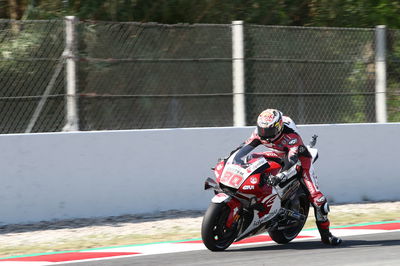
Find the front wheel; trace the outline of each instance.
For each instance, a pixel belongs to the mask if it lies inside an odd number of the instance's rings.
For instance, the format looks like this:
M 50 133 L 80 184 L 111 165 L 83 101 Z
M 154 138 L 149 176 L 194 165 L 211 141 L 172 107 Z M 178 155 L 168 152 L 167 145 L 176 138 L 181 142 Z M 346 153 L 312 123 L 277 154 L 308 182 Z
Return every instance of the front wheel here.
M 209 250 L 214 251 L 220 251 L 224 250 L 230 246 L 234 241 L 237 235 L 237 223 L 234 223 L 229 229 L 226 225 L 226 222 L 229 216 L 231 210 L 227 204 L 223 203 L 211 203 L 206 212 L 203 219 L 201 231 L 203 243 Z

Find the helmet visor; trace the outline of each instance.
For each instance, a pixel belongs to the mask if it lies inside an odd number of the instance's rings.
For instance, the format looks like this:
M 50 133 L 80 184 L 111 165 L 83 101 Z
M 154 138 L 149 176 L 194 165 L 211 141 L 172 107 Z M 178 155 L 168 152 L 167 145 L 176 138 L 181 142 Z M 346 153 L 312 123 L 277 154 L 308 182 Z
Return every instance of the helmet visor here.
M 263 128 L 258 126 L 257 128 L 259 137 L 263 139 L 272 139 L 276 137 L 279 133 L 279 129 L 275 127 L 271 127 Z

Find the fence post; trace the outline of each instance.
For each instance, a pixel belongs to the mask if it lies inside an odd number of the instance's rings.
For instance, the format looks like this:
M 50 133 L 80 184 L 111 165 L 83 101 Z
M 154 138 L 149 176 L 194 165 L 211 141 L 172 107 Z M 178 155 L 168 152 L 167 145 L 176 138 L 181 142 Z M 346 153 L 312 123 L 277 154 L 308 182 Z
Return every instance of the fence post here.
M 65 27 L 66 47 L 64 52 L 64 56 L 66 59 L 66 123 L 62 131 L 79 131 L 79 123 L 78 110 L 76 88 L 77 81 L 76 74 L 76 34 L 75 27 L 77 20 L 75 16 L 65 16 Z
M 376 74 L 375 83 L 375 104 L 376 118 L 376 122 L 381 123 L 387 123 L 386 96 L 386 25 L 380 25 L 375 27 L 375 41 L 376 45 L 375 60 L 375 76 Z
M 243 21 L 232 21 L 232 48 L 233 88 L 233 124 L 235 127 L 242 126 L 246 126 L 245 92 L 245 84 L 244 61 L 244 49 L 243 26 Z

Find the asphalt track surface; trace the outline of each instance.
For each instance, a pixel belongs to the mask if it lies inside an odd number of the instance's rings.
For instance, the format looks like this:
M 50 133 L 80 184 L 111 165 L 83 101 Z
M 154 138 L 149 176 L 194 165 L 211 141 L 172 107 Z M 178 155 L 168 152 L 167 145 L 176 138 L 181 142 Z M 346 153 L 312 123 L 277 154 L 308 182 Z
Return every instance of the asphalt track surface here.
M 177 253 L 154 255 L 141 256 L 75 263 L 59 264 L 57 265 L 82 266 L 113 266 L 148 265 L 227 265 L 235 266 L 238 265 L 305 265 L 309 266 L 316 265 L 380 265 L 400 265 L 400 231 L 365 235 L 356 235 L 343 237 L 344 243 L 338 247 L 330 247 L 323 244 L 318 240 L 314 239 L 313 240 L 305 239 L 301 241 L 296 241 L 285 245 L 269 244 L 230 248 L 223 252 L 211 252 L 207 250 L 190 251 Z

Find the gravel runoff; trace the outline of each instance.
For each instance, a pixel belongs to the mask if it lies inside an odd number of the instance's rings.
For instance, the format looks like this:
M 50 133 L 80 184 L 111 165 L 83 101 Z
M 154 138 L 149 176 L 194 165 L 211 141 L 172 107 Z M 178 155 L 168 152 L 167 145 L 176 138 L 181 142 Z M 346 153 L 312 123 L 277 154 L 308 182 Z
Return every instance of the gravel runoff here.
M 152 235 L 160 234 L 170 232 L 175 232 L 181 230 L 199 232 L 204 211 L 181 211 L 173 210 L 158 213 L 138 215 L 126 215 L 100 218 L 86 219 L 76 219 L 53 221 L 48 221 L 36 223 L 20 225 L 6 225 L 0 226 L 0 247 L 4 245 L 24 245 L 45 243 L 61 241 L 68 239 L 78 239 L 97 234 L 100 235 L 116 237 L 129 234 Z M 397 213 L 397 216 L 400 220 L 400 201 L 396 202 L 372 203 L 337 205 L 331 206 L 331 212 L 337 215 L 343 214 L 360 213 L 367 213 L 378 210 Z

